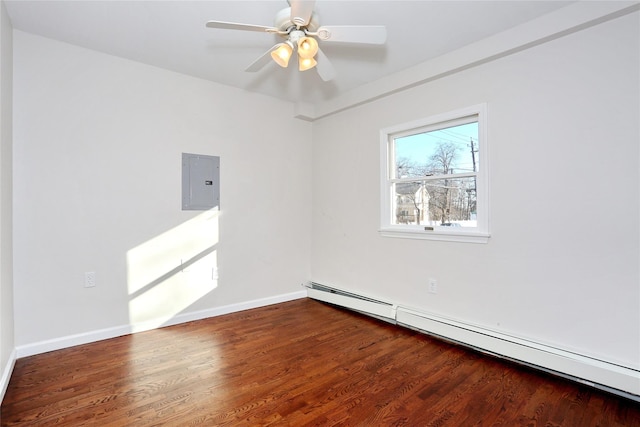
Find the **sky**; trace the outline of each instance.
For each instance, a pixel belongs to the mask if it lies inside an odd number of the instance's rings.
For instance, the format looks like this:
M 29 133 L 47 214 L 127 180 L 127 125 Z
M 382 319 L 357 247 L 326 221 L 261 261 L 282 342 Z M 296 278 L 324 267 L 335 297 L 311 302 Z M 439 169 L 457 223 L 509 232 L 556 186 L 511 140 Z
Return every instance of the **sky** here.
M 419 133 L 395 139 L 396 159 L 406 158 L 418 164 L 427 164 L 429 160 L 438 144 L 442 142 L 454 144 L 457 148 L 457 153 L 456 160 L 452 166 L 454 173 L 473 172 L 473 158 L 471 154 L 471 140 L 473 140 L 474 148 L 477 152 L 478 146 L 478 123 L 475 122 L 432 131 Z M 475 157 L 476 171 L 479 167 L 479 160 L 476 152 Z

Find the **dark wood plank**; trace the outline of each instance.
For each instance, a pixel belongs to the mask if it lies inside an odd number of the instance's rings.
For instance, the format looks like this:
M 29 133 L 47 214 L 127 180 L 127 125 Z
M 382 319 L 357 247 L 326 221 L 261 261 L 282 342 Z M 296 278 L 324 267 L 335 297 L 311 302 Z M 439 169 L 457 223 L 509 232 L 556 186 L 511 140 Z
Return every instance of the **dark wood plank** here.
M 353 426 L 608 426 L 640 427 L 640 404 L 601 391 L 447 343 L 428 336 L 309 299 L 304 299 L 83 345 L 18 360 L 0 411 L 1 426 L 241 426 L 245 425 L 322 426 L 338 425 Z

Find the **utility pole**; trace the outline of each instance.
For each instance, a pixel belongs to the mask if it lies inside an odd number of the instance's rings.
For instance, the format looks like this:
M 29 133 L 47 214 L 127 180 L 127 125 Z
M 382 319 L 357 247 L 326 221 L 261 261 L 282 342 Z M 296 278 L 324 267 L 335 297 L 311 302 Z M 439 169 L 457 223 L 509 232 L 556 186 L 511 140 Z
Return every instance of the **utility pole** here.
M 474 142 L 472 137 L 470 137 L 470 144 L 473 166 L 473 173 L 477 172 L 475 154 L 477 151 L 474 146 Z M 470 191 L 467 190 L 468 198 L 467 205 L 468 203 L 468 217 L 470 220 L 471 216 L 471 195 Z M 475 196 L 477 197 L 477 178 L 474 174 L 474 184 L 473 191 Z
M 476 154 L 477 150 L 475 150 L 473 138 L 471 136 L 470 139 L 470 144 L 472 157 L 473 167 L 473 172 L 477 172 L 476 167 L 475 152 Z

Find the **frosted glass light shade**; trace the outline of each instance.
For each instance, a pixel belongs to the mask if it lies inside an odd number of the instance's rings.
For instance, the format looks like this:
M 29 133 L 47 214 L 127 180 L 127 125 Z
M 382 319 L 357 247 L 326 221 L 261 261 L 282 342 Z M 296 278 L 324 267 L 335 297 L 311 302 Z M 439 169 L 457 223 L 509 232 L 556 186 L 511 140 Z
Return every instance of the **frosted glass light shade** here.
M 298 40 L 298 53 L 300 57 L 305 59 L 312 58 L 315 56 L 318 50 L 318 44 L 314 37 L 303 37 Z
M 274 48 L 271 52 L 271 56 L 276 63 L 281 67 L 286 68 L 293 52 L 293 46 L 286 42 L 285 43 L 281 43 Z
M 307 58 L 299 57 L 299 71 L 305 71 L 310 69 L 314 67 L 317 63 L 317 62 L 313 57 L 309 58 Z

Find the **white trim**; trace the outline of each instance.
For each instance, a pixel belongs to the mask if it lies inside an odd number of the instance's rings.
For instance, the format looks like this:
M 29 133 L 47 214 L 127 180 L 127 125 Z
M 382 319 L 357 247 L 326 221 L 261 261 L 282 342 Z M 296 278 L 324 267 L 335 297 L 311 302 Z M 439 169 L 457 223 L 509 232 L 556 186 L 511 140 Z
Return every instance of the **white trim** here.
M 15 348 L 9 356 L 9 358 L 4 368 L 0 377 L 0 402 L 2 402 L 4 398 L 7 389 L 14 369 L 17 358 L 17 353 Z
M 471 243 L 488 243 L 490 235 L 489 228 L 489 141 L 487 137 L 487 103 L 479 104 L 384 128 L 380 130 L 380 236 L 387 237 Z M 392 182 L 413 182 L 417 179 L 396 179 L 391 176 L 391 166 L 394 162 L 390 146 L 391 139 L 400 136 L 405 136 L 431 126 L 461 121 L 471 117 L 477 117 L 479 148 L 478 155 L 479 171 L 473 174 L 468 173 L 451 175 L 451 177 L 470 176 L 476 176 L 478 190 L 476 195 L 477 211 L 477 227 L 471 228 L 459 228 L 455 230 L 426 230 L 424 226 L 400 225 L 392 224 Z
M 153 321 L 125 325 L 82 333 L 38 342 L 16 347 L 17 358 L 39 354 L 47 352 L 117 337 L 130 334 L 158 328 L 158 323 Z M 164 327 L 227 314 L 307 297 L 307 293 L 303 290 L 234 304 L 198 311 L 180 314 L 163 323 L 160 327 Z
M 381 129 L 381 134 L 390 135 L 390 134 L 404 136 L 409 135 L 411 130 L 418 129 L 441 123 L 455 121 L 480 114 L 486 114 L 486 103 L 482 103 L 471 106 L 465 107 L 451 111 L 445 112 L 430 116 L 426 118 L 422 118 L 399 124 L 394 125 Z M 385 136 L 385 142 L 387 140 Z
M 399 229 L 391 227 L 380 228 L 379 232 L 380 236 L 386 237 L 411 239 L 428 240 L 469 243 L 477 243 L 484 244 L 488 243 L 490 237 L 490 233 L 470 232 L 459 233 L 447 232 L 443 232 L 435 230 L 431 231 L 411 229 Z
M 362 302 L 356 294 L 312 282 L 309 286 L 308 297 L 328 302 L 365 313 L 373 314 L 377 317 L 382 313 L 386 313 L 385 320 L 470 347 L 480 351 L 505 358 L 576 381 L 620 395 L 640 402 L 640 370 L 554 347 L 535 341 L 502 333 L 480 326 L 397 305 L 391 302 L 369 296 L 365 297 L 366 303 Z

